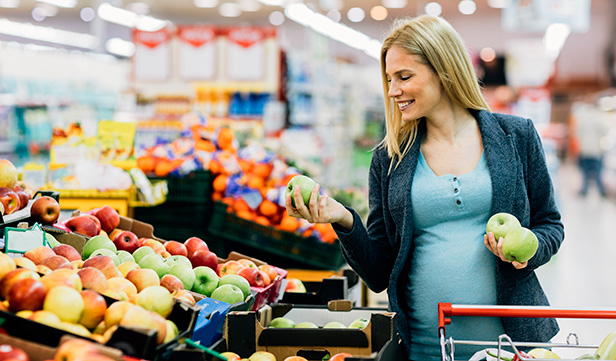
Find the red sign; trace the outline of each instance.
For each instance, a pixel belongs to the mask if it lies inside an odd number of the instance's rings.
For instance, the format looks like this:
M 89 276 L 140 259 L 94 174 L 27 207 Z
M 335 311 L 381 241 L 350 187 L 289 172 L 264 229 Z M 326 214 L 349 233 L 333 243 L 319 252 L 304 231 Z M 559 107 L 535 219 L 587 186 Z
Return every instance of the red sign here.
M 260 42 L 264 39 L 265 35 L 263 28 L 248 27 L 229 28 L 227 36 L 229 40 L 244 48 L 248 48 Z
M 170 35 L 167 29 L 163 27 L 163 29 L 153 32 L 139 31 L 141 30 L 134 29 L 133 34 L 133 39 L 134 43 L 143 45 L 149 48 L 155 48 L 162 44 L 166 43 L 170 39 Z
M 185 42 L 190 44 L 195 47 L 200 47 L 205 44 L 215 39 L 216 33 L 215 28 L 210 26 L 182 26 L 178 28 L 178 35 L 179 39 Z

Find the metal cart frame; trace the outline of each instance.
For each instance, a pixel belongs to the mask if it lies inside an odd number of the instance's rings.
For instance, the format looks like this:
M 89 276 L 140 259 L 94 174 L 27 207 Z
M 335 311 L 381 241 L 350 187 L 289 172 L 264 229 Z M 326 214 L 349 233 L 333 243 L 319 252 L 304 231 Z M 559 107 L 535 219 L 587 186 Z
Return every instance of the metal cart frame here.
M 520 361 L 531 360 L 539 360 L 522 356 L 517 347 L 542 347 L 546 348 L 557 347 L 567 347 L 596 349 L 599 345 L 580 345 L 575 334 L 570 334 L 566 344 L 530 342 L 513 342 L 507 334 L 500 335 L 497 341 L 456 341 L 452 338 L 446 339 L 445 326 L 451 323 L 451 316 L 507 317 L 548 318 L 606 319 L 616 319 L 616 309 L 580 309 L 534 306 L 500 306 L 478 305 L 456 305 L 449 303 L 438 303 L 438 330 L 440 342 L 442 361 L 454 361 L 455 344 L 494 346 L 497 347 L 497 361 L 501 358 L 502 346 L 510 346 Z M 568 342 L 572 335 L 576 339 L 575 344 Z

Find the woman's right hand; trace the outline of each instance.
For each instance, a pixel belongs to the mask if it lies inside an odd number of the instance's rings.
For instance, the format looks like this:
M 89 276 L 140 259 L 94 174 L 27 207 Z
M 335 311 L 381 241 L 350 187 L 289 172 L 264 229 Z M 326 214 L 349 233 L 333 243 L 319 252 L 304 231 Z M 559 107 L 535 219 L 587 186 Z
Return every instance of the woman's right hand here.
M 306 219 L 309 223 L 338 223 L 342 228 L 351 229 L 353 225 L 353 216 L 350 211 L 334 199 L 326 195 L 319 195 L 320 184 L 316 184 L 312 191 L 308 206 L 304 204 L 301 194 L 301 190 L 300 186 L 295 186 L 293 194 L 286 197 L 285 206 L 288 214 L 294 217 Z M 293 205 L 292 196 L 293 196 L 296 206 Z

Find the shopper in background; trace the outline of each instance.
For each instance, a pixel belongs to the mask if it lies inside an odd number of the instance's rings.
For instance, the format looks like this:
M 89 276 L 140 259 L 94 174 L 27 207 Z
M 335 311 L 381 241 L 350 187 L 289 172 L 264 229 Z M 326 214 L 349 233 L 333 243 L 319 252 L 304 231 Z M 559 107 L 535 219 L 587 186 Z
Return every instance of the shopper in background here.
M 303 204 L 297 187 L 294 194 L 296 209 L 288 196 L 285 202 L 288 214 L 314 222 L 332 223 L 337 232 L 345 259 L 374 292 L 388 291 L 390 308 L 398 314 L 398 330 L 411 360 L 440 360 L 441 354 L 438 337 L 437 306 L 439 302 L 492 305 L 548 305 L 548 301 L 533 270 L 547 262 L 557 251 L 564 237 L 564 233 L 541 143 L 532 121 L 514 116 L 491 113 L 483 97 L 464 43 L 454 29 L 442 18 L 423 15 L 413 19 L 400 20 L 382 46 L 381 63 L 386 109 L 386 136 L 373 152 L 369 176 L 370 213 L 365 227 L 357 213 L 324 194 L 318 197 L 319 184 L 314 187 L 308 208 Z M 559 331 L 555 319 L 543 319 L 457 317 L 447 329 L 447 337 L 466 340 L 496 341 L 500 334 L 506 333 L 516 341 L 548 341 Z M 539 238 L 539 247 L 535 256 L 526 263 L 508 262 L 502 252 L 502 240 L 496 240 L 492 233 L 484 234 L 488 218 L 496 212 L 506 212 L 514 215 Z M 455 359 L 468 359 L 476 349 L 457 345 Z
M 601 139 L 607 133 L 608 129 L 603 113 L 592 104 L 582 103 L 575 113 L 575 129 L 579 144 L 579 151 L 578 162 L 583 177 L 582 186 L 579 192 L 580 195 L 586 196 L 590 182 L 594 182 L 601 196 L 605 197 L 606 193 L 601 176 L 602 166 L 603 151 Z

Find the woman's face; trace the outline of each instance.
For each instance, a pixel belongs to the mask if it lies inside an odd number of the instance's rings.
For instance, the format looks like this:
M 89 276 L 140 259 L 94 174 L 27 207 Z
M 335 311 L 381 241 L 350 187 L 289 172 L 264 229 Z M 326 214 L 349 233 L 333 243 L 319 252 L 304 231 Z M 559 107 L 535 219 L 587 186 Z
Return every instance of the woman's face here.
M 418 57 L 407 53 L 398 47 L 395 46 L 390 48 L 387 52 L 385 60 L 386 66 L 386 73 L 389 84 L 389 90 L 388 94 L 393 100 L 401 111 L 403 121 L 408 121 L 425 117 L 429 119 L 434 117 L 437 111 L 442 110 L 448 99 L 444 92 L 437 74 L 428 66 L 418 61 Z

